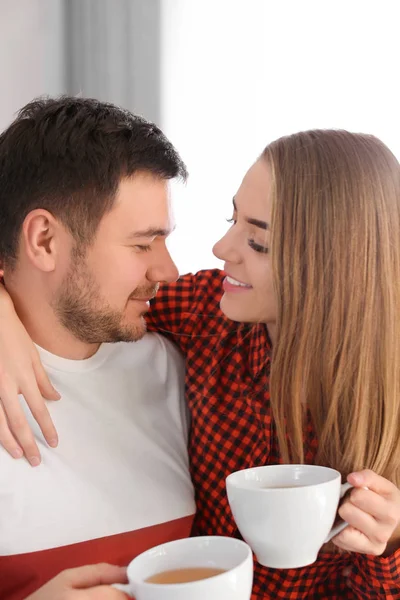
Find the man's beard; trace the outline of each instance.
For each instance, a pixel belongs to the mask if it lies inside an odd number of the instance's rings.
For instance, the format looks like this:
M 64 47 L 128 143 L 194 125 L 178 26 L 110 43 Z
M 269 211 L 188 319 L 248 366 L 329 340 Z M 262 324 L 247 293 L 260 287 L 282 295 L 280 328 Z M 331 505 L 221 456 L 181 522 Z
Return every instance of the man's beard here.
M 146 332 L 146 324 L 144 318 L 145 311 L 138 316 L 135 323 L 124 323 L 124 312 L 112 309 L 107 302 L 101 295 L 98 285 L 83 259 L 76 257 L 73 261 L 71 268 L 64 280 L 53 304 L 56 314 L 63 326 L 67 329 L 78 339 L 86 343 L 125 342 L 137 341 L 143 337 Z M 139 299 L 152 297 L 157 293 L 158 285 L 151 286 L 140 286 L 133 291 L 129 298 Z

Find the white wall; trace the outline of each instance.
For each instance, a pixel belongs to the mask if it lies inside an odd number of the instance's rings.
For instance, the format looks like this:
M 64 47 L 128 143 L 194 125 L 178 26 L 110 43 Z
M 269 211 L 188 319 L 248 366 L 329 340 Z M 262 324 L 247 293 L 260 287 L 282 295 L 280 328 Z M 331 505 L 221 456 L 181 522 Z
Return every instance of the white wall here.
M 44 94 L 59 94 L 64 91 L 65 79 L 63 24 L 63 7 L 62 0 L 0 0 L 0 79 L 1 83 L 0 106 L 0 132 L 13 120 L 16 111 L 34 97 Z
M 113 82 L 117 73 L 131 83 L 132 105 L 126 106 L 158 121 L 180 151 L 191 173 L 187 187 L 178 186 L 175 191 L 177 230 L 171 240 L 171 249 L 181 272 L 219 265 L 211 252 L 212 243 L 226 231 L 225 218 L 231 214 L 231 200 L 246 170 L 268 142 L 284 134 L 315 127 L 339 127 L 373 133 L 382 138 L 400 158 L 399 82 L 400 44 L 400 2 L 396 0 L 129 0 L 102 0 L 101 7 L 107 5 L 107 24 L 114 27 L 121 19 L 121 12 L 128 9 L 127 34 L 131 36 L 131 56 L 125 56 L 127 44 L 110 43 L 96 19 L 91 19 L 98 38 L 95 46 L 90 46 L 88 33 L 83 34 L 82 49 L 93 62 L 98 56 L 97 44 L 110 60 L 108 72 L 110 79 L 101 89 L 100 99 L 112 101 L 119 90 Z M 92 17 L 101 9 L 97 0 L 0 0 L 0 131 L 10 122 L 16 110 L 36 95 L 63 93 L 66 89 L 67 71 L 65 29 L 65 6 L 91 10 Z M 82 79 L 71 93 L 93 94 L 94 89 L 82 70 Z M 126 72 L 111 70 L 119 53 Z M 116 34 L 106 30 L 114 40 Z M 100 77 L 108 76 L 103 69 Z
M 187 162 L 191 175 L 187 188 L 175 190 L 177 229 L 170 246 L 181 272 L 219 265 L 211 253 L 211 245 L 226 229 L 225 218 L 230 216 L 232 198 L 246 170 L 268 142 L 284 134 L 311 128 L 341 128 L 372 133 L 380 137 L 400 157 L 399 85 L 400 39 L 399 32 L 400 4 L 395 0 L 162 0 L 162 125 Z

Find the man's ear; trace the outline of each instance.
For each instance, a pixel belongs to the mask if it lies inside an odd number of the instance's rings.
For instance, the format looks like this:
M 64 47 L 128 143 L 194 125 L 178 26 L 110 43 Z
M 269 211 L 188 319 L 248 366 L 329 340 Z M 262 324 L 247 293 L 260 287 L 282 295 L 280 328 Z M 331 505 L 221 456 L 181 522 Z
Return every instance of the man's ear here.
M 45 272 L 50 272 L 54 270 L 56 262 L 60 230 L 61 225 L 53 216 L 49 211 L 42 209 L 35 209 L 28 214 L 24 221 L 22 229 L 22 241 L 25 248 L 26 255 L 35 267 Z

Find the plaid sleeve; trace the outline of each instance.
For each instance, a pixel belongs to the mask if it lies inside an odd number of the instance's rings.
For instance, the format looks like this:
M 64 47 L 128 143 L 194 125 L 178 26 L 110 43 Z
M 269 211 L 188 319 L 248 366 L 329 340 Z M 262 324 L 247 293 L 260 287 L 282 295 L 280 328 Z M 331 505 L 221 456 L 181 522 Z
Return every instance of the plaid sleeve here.
M 400 600 L 400 549 L 387 557 L 377 557 L 368 555 L 356 554 L 352 569 L 349 575 L 348 585 L 359 599 L 372 598 L 380 598 L 388 600 Z
M 155 298 L 151 303 L 150 311 L 146 316 L 146 320 L 149 331 L 155 331 L 161 333 L 173 341 L 185 354 L 192 334 L 193 325 L 203 318 L 207 319 L 207 313 L 219 310 L 220 289 L 222 284 L 223 274 L 218 270 L 206 270 L 193 274 L 185 275 L 179 278 L 177 282 L 161 286 Z M 196 315 L 196 319 L 192 318 Z

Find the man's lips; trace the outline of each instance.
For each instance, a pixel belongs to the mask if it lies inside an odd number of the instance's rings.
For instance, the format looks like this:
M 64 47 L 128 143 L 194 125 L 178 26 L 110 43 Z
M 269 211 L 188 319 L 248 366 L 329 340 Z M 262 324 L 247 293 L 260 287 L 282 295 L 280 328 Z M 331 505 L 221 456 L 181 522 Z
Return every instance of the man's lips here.
M 146 302 L 150 302 L 155 296 L 150 296 L 148 297 L 130 297 L 129 300 L 134 301 Z

